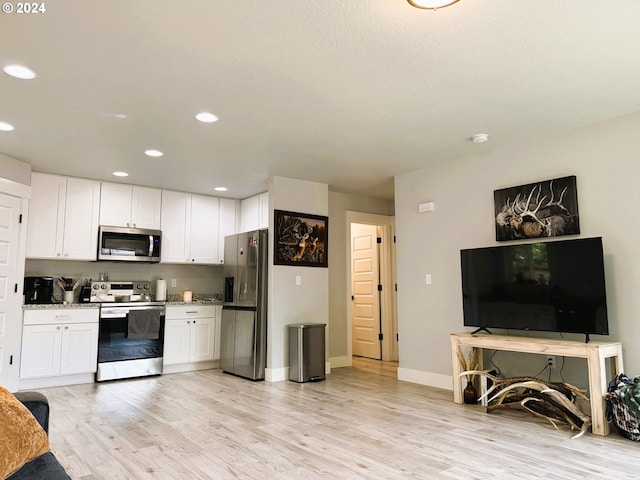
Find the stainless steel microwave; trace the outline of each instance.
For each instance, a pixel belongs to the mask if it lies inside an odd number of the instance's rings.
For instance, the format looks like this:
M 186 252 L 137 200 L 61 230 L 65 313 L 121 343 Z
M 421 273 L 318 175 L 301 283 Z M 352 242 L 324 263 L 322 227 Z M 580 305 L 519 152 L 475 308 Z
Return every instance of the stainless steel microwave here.
M 97 261 L 126 261 L 155 263 L 160 262 L 161 242 L 161 230 L 108 226 L 99 226 L 99 232 Z

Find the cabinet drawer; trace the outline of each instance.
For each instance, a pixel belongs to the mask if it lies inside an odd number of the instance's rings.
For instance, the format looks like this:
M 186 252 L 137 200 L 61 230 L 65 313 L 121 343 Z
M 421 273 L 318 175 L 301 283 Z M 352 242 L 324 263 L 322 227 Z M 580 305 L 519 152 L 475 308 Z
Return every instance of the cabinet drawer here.
M 98 323 L 98 308 L 84 309 L 64 309 L 24 310 L 24 325 L 66 324 L 73 323 Z
M 166 319 L 193 318 L 215 317 L 216 307 L 215 305 L 208 305 L 193 304 L 189 305 L 166 306 Z

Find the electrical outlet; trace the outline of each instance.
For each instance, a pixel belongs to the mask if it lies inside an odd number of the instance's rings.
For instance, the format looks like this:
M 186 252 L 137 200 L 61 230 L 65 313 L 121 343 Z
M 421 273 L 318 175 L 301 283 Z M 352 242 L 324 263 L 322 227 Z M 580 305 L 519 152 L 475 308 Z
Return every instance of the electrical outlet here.
M 555 369 L 555 356 L 547 356 L 547 364 L 550 368 L 551 369 Z
M 171 287 L 177 287 L 177 280 L 175 279 L 171 279 Z

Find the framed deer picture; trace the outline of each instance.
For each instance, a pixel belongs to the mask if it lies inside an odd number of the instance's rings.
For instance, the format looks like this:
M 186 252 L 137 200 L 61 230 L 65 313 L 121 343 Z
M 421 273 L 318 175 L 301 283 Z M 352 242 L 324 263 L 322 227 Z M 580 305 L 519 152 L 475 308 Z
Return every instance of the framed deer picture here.
M 580 234 L 576 182 L 576 176 L 568 176 L 494 191 L 496 240 L 501 241 Z
M 274 210 L 274 265 L 306 266 L 317 267 L 328 267 L 327 252 L 328 242 L 328 217 L 315 215 L 276 210 Z

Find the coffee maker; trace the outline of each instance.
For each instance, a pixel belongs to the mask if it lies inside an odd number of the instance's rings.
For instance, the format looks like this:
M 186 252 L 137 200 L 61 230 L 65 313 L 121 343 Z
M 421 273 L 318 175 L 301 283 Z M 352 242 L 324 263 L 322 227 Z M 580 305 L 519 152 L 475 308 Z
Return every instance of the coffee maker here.
M 47 277 L 42 276 L 38 277 L 24 277 L 24 286 L 25 304 L 49 304 L 53 302 L 53 277 Z

